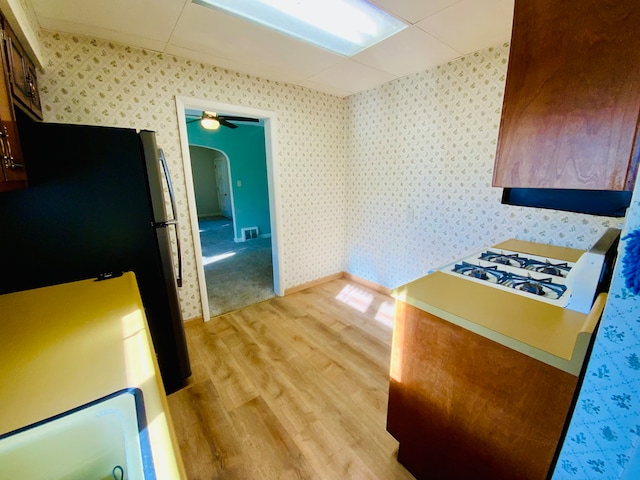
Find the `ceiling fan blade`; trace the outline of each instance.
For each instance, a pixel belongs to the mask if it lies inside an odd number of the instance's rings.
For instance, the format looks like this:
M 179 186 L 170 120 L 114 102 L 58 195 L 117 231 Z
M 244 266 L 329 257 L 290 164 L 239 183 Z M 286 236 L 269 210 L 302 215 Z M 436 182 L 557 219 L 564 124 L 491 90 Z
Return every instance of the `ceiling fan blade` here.
M 239 127 L 238 126 L 228 122 L 225 118 L 227 117 L 216 117 L 216 118 L 220 123 L 222 125 L 226 127 L 234 129 Z
M 258 119 L 246 117 L 230 116 L 226 115 L 222 115 L 217 118 L 221 118 L 230 121 L 234 121 L 255 122 L 259 122 L 260 120 Z
M 222 115 L 218 116 L 203 112 L 203 115 L 196 117 L 192 115 L 186 115 L 194 118 L 186 121 L 187 124 L 199 121 L 206 116 L 218 120 L 220 124 L 228 128 L 235 129 L 239 126 L 229 122 L 233 121 L 252 122 L 259 122 L 260 120 L 255 118 L 234 116 Z

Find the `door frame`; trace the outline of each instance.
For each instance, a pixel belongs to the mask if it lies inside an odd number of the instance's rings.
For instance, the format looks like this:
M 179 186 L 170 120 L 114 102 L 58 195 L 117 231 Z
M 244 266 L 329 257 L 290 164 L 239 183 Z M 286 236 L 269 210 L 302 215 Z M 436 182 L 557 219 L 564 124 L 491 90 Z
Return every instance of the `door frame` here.
M 203 317 L 204 321 L 210 320 L 209 305 L 199 231 L 189 147 L 185 109 L 191 109 L 218 112 L 261 119 L 264 121 L 266 163 L 271 233 L 273 274 L 273 287 L 276 295 L 283 296 L 285 283 L 282 277 L 283 267 L 282 255 L 283 251 L 282 235 L 279 227 L 283 224 L 279 199 L 279 160 L 274 147 L 277 143 L 276 112 L 238 105 L 227 104 L 215 101 L 175 95 L 176 111 L 178 118 L 178 127 L 181 146 L 188 207 L 191 226 Z

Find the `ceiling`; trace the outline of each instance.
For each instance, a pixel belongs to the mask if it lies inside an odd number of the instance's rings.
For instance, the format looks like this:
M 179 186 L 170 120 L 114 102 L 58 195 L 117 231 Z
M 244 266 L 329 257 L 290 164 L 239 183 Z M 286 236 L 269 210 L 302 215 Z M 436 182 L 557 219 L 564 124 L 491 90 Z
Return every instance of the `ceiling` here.
M 42 29 L 85 35 L 187 58 L 267 79 L 285 82 L 340 96 L 347 96 L 413 73 L 429 69 L 464 55 L 510 40 L 514 0 L 376 0 L 372 2 L 406 22 L 409 27 L 395 35 L 349 58 L 338 55 L 239 18 L 195 4 L 190 0 L 22 0 L 30 4 Z

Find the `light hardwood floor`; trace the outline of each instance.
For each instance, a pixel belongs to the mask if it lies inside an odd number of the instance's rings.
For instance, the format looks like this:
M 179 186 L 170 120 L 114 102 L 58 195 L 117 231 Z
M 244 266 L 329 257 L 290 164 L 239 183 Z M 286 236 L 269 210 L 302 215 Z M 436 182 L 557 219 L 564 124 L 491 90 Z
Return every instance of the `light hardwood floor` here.
M 388 387 L 388 375 L 394 299 L 344 279 L 339 279 L 283 297 L 276 298 L 212 319 L 209 323 L 189 322 L 186 328 L 193 374 L 187 387 L 169 396 L 169 403 L 189 480 L 212 479 L 410 479 L 414 478 L 396 461 L 398 443 L 385 431 Z

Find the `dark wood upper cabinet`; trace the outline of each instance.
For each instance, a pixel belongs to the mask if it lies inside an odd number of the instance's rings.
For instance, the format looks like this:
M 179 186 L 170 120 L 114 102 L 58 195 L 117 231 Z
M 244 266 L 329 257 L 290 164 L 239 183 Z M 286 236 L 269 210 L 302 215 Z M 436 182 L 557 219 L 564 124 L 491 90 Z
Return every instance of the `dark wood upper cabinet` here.
M 601 190 L 632 190 L 639 157 L 638 144 L 638 123 L 640 108 L 640 2 L 632 0 L 516 0 L 509 63 L 492 186 L 503 187 L 546 188 Z
M 22 152 L 16 120 L 16 105 L 28 114 L 37 119 L 42 119 L 42 112 L 37 82 L 36 68 L 4 18 L 0 17 L 3 26 L 0 31 L 2 38 L 0 53 L 0 192 L 27 188 L 27 173 Z
M 0 192 L 26 188 L 27 184 L 27 177 L 20 145 L 13 104 L 8 78 L 7 59 L 5 55 L 0 55 Z
M 4 53 L 7 59 L 8 73 L 9 82 L 14 99 L 28 112 L 41 121 L 43 117 L 38 89 L 36 69 L 34 64 L 29 58 L 8 24 L 4 21 Z

